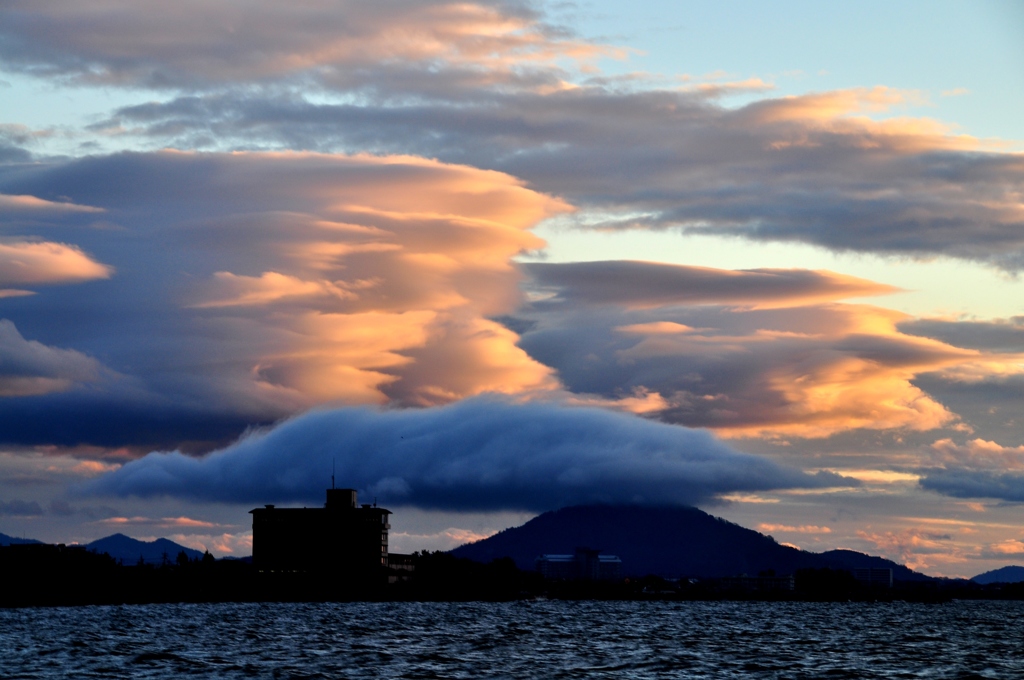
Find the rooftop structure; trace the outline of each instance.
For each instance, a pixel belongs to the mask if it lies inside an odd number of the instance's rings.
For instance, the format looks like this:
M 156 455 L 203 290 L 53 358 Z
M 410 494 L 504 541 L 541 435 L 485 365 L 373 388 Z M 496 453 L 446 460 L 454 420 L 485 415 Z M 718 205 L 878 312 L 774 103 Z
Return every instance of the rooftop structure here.
M 367 504 L 358 505 L 356 489 L 327 489 L 325 506 L 321 508 L 280 508 L 270 505 L 249 511 L 253 516 L 253 565 L 264 572 L 317 572 L 344 575 L 363 575 L 381 571 L 388 566 L 388 536 L 390 511 Z

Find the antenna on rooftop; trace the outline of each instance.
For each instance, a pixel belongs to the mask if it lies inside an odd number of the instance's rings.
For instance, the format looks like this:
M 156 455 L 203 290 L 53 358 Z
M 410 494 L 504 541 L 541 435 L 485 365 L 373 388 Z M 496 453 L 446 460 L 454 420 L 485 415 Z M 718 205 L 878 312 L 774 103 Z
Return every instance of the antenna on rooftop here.
M 332 477 L 331 475 L 332 483 L 332 490 L 335 489 L 335 481 L 336 461 L 336 457 L 332 458 Z

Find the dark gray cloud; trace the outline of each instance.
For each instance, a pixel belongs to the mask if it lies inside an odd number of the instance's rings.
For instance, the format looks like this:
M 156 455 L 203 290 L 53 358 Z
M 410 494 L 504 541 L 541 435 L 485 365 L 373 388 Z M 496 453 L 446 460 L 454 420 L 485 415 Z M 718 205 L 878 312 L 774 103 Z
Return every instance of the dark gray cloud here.
M 32 158 L 32 154 L 26 148 L 33 140 L 36 134 L 26 126 L 22 125 L 6 123 L 0 123 L 0 164 L 29 162 Z
M 630 307 L 643 307 L 712 304 L 779 307 L 790 306 L 848 298 L 878 295 L 897 291 L 893 287 L 830 272 L 801 269 L 786 269 L 726 270 L 700 267 L 629 261 L 603 261 L 570 263 L 529 263 L 521 266 L 531 277 L 531 286 L 540 290 L 551 289 L 566 303 L 614 304 Z
M 38 516 L 43 514 L 43 509 L 36 501 L 11 500 L 13 501 L 0 501 L 0 516 Z
M 1003 353 L 1024 353 L 1024 315 L 1007 319 L 999 319 L 982 321 L 962 320 L 953 321 L 937 319 L 919 319 L 909 320 L 900 324 L 900 329 L 907 333 L 940 339 L 958 346 Z
M 990 439 L 980 437 L 961 442 L 949 437 L 933 442 L 927 450 L 927 465 L 921 468 L 919 484 L 923 488 L 945 495 L 960 498 L 989 498 L 1012 502 L 1024 502 L 1024 446 L 1007 446 Z
M 989 498 L 1018 503 L 1024 501 L 1024 474 L 1017 472 L 1003 472 L 951 468 L 927 471 L 919 483 L 922 488 L 956 498 Z
M 77 384 L 98 382 L 102 372 L 100 365 L 93 359 L 73 350 L 54 348 L 35 341 L 27 341 L 18 331 L 14 324 L 6 319 L 0 319 L 0 398 L 38 395 L 66 391 Z
M 18 146 L 6 144 L 0 138 L 0 164 L 7 163 L 23 163 L 28 162 L 32 159 L 32 155 L 26 150 Z
M 470 399 L 445 407 L 411 410 L 340 409 L 308 412 L 264 432 L 254 433 L 223 450 L 196 459 L 179 453 L 154 453 L 83 485 L 83 493 L 122 496 L 168 496 L 222 502 L 320 502 L 334 463 L 339 484 L 356 488 L 386 504 L 449 510 L 543 510 L 585 502 L 697 503 L 727 492 L 816 487 L 853 483 L 834 474 L 809 475 L 779 466 L 766 459 L 736 452 L 703 431 L 686 429 L 602 410 L 542 404 L 517 405 L 486 399 Z
M 987 439 L 1008 443 L 1024 441 L 1024 375 L 1020 368 L 1020 357 L 1024 355 L 1024 316 L 984 321 L 928 319 L 907 320 L 899 324 L 900 331 L 935 339 L 961 347 L 976 349 L 1004 364 L 1004 369 L 987 371 L 984 366 L 922 374 L 915 380 L 917 384 L 963 417 L 964 421 Z

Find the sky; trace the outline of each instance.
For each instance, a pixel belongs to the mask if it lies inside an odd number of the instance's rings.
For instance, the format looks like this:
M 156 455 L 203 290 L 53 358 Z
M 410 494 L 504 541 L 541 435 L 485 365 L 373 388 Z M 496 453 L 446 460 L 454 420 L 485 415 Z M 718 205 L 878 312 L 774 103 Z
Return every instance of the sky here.
M 55 542 L 87 542 L 118 531 L 144 540 L 161 536 L 222 556 L 251 552 L 250 508 L 266 504 L 319 506 L 330 477 L 393 510 L 391 550 L 447 549 L 576 502 L 690 504 L 809 551 L 845 548 L 886 556 L 932 575 L 965 576 L 1024 561 L 1024 49 L 1024 10 L 1017 2 L 548 2 L 184 0 L 180 2 L 11 0 L 0 5 L 0 532 Z

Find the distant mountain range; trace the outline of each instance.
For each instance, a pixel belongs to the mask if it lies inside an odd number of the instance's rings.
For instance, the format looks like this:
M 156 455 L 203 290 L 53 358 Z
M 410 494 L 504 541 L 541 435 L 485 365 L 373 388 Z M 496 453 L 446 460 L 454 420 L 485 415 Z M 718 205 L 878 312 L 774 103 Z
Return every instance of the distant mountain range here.
M 453 555 L 483 562 L 510 556 L 520 569 L 533 570 L 535 558 L 542 554 L 573 554 L 575 547 L 588 547 L 621 557 L 625 574 L 636 576 L 652 574 L 670 577 L 719 577 L 743 574 L 754 575 L 771 569 L 781 576 L 806 568 L 851 569 L 861 567 L 891 568 L 895 579 L 905 581 L 925 581 L 931 578 L 892 561 L 848 550 L 813 553 L 782 545 L 772 538 L 691 507 L 652 507 L 628 505 L 591 505 L 570 507 L 542 514 L 519 527 L 507 529 L 489 538 L 453 549 Z
M 127 565 L 138 564 L 140 559 L 149 564 L 160 564 L 165 559 L 174 562 L 180 552 L 184 551 L 190 559 L 203 558 L 203 552 L 185 547 L 168 539 L 162 538 L 147 542 L 131 538 L 123 534 L 118 533 L 92 542 L 85 545 L 88 550 L 101 554 L 105 553 Z M 12 537 L 0 532 L 0 546 L 28 544 L 42 544 L 37 540 Z
M 2 533 L 0 533 L 0 546 L 27 544 L 37 544 L 42 542 L 33 539 L 29 539 L 12 537 Z
M 979 584 L 1002 583 L 1013 583 L 1024 582 L 1024 567 L 1020 566 L 1008 566 L 983 573 L 972 578 L 971 580 Z
M 161 538 L 148 542 L 135 539 L 119 533 L 92 542 L 84 546 L 89 550 L 100 554 L 105 553 L 127 565 L 137 564 L 141 560 L 148 564 L 159 564 L 166 560 L 174 562 L 180 552 L 184 551 L 190 559 L 198 559 L 203 557 L 203 552 L 182 546 L 166 538 Z

